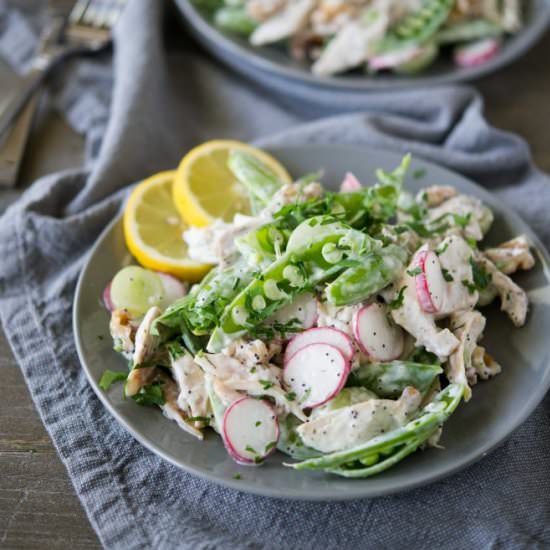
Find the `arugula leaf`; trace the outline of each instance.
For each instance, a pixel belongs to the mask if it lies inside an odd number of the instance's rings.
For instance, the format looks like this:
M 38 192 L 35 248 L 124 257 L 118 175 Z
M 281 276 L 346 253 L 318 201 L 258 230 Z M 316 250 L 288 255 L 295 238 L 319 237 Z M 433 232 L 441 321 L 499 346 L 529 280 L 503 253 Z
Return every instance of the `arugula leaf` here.
M 99 386 L 105 391 L 106 391 L 110 388 L 112 384 L 118 381 L 126 381 L 128 374 L 127 372 L 114 371 L 107 369 L 103 373 L 99 382 Z

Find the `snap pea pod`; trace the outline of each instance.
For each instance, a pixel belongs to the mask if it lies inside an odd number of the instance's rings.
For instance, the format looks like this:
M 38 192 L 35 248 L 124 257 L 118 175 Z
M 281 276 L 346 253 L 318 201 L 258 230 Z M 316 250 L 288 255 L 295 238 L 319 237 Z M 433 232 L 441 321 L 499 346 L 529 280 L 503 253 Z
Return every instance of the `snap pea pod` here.
M 428 439 L 449 417 L 459 404 L 464 392 L 464 386 L 457 384 L 450 384 L 436 396 L 432 402 L 422 409 L 415 419 L 403 426 L 380 436 L 378 436 L 363 444 L 353 448 L 324 455 L 297 463 L 285 465 L 298 470 L 323 470 L 350 477 L 361 477 L 371 475 L 378 472 L 386 461 L 385 467 L 390 467 L 410 453 L 400 452 L 407 448 L 411 452 Z M 372 464 L 366 468 L 359 467 L 354 473 L 353 467 L 358 461 Z M 388 461 L 395 453 L 399 456 L 394 461 Z M 379 459 L 383 458 L 382 462 L 373 462 Z M 378 464 L 382 465 L 377 469 L 373 470 Z
M 393 361 L 389 363 L 371 363 L 362 365 L 351 373 L 348 379 L 348 385 L 365 387 L 374 392 L 380 397 L 394 399 L 398 398 L 406 387 L 412 386 L 423 394 L 429 390 L 435 377 L 442 373 L 443 369 L 439 365 L 418 363 L 409 361 Z
M 325 294 L 328 302 L 334 305 L 341 306 L 360 302 L 365 300 L 381 290 L 389 284 L 402 272 L 408 257 L 407 251 L 396 245 L 391 244 L 359 259 L 356 265 L 350 267 L 326 287 Z
M 420 9 L 406 16 L 399 21 L 390 32 L 390 39 L 395 38 L 402 41 L 422 43 L 431 38 L 447 20 L 450 12 L 454 6 L 455 0 L 427 0 Z
M 240 151 L 234 151 L 230 153 L 228 160 L 228 167 L 235 176 L 245 187 L 258 206 L 265 206 L 277 191 L 282 187 L 282 183 L 275 173 L 267 166 L 250 154 Z
M 329 280 L 347 267 L 349 259 L 353 258 L 359 248 L 367 253 L 379 246 L 379 242 L 330 217 L 320 216 L 306 221 L 296 228 L 290 237 L 286 251 L 280 258 L 256 276 L 234 299 L 225 309 L 218 326 L 212 334 L 207 349 L 212 352 L 216 352 L 232 341 L 258 325 L 283 306 L 291 302 L 294 297 L 324 281 Z
M 257 26 L 257 22 L 248 15 L 246 9 L 243 7 L 226 6 L 216 10 L 214 16 L 214 22 L 216 26 L 225 31 L 232 33 L 241 34 L 247 36 L 253 32 Z
M 441 29 L 434 37 L 435 41 L 440 44 L 449 44 L 459 42 L 466 42 L 486 38 L 499 36 L 503 34 L 503 30 L 499 25 L 487 20 L 474 20 L 460 23 Z
M 401 449 L 381 461 L 379 456 L 375 457 L 370 466 L 369 461 L 365 459 L 366 467 L 360 468 L 349 469 L 342 466 L 337 468 L 327 468 L 326 472 L 348 478 L 364 478 L 371 477 L 388 469 L 409 455 L 416 451 L 425 440 L 415 439 L 401 447 Z

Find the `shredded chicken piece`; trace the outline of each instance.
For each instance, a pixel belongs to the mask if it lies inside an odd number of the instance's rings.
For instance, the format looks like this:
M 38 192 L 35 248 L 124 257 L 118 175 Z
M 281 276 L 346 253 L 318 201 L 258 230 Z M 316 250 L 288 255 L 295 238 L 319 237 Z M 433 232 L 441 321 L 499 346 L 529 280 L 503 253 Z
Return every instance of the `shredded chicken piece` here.
M 156 352 L 157 342 L 157 338 L 151 334 L 151 328 L 154 320 L 160 316 L 162 312 L 156 305 L 147 312 L 140 325 L 137 331 L 135 339 L 135 347 L 133 355 L 133 368 L 128 376 L 125 388 L 125 392 L 127 396 L 132 396 L 138 393 L 140 388 L 150 383 L 155 376 L 156 370 L 155 366 L 149 367 L 139 367 L 149 360 Z
M 450 319 L 451 329 L 460 342 L 459 346 L 455 352 L 450 356 L 446 368 L 446 374 L 450 382 L 464 385 L 465 390 L 464 393 L 464 400 L 469 401 L 472 394 L 468 381 L 467 373 L 472 367 L 472 356 L 485 327 L 486 319 L 477 311 L 467 311 L 453 314 Z
M 411 415 L 419 408 L 422 398 L 420 392 L 412 387 L 406 387 L 399 400 L 373 399 L 329 412 L 297 427 L 297 431 L 306 445 L 322 452 L 327 453 L 348 449 L 366 442 L 371 439 L 386 432 L 390 431 L 407 423 Z
M 165 403 L 160 407 L 164 415 L 169 419 L 175 421 L 180 428 L 203 441 L 204 437 L 200 430 L 193 426 L 193 423 L 188 422 L 186 413 L 178 406 L 178 389 L 177 385 L 172 378 L 164 374 L 160 374 L 156 377 L 162 384 L 163 398 L 164 396 Z
M 179 394 L 177 398 L 177 406 L 191 417 L 198 417 L 209 418 L 210 413 L 209 408 L 209 401 L 205 383 L 205 377 L 203 371 L 194 361 L 191 355 L 186 353 L 171 362 L 171 366 L 173 375 L 179 390 Z M 194 427 L 199 428 L 204 426 L 204 421 L 194 421 Z
M 485 250 L 484 255 L 502 272 L 506 274 L 511 274 L 519 270 L 529 270 L 535 265 L 535 260 L 530 250 L 526 236 L 522 235 L 503 243 L 497 247 Z
M 457 192 L 455 188 L 451 186 L 439 185 L 433 185 L 422 190 L 419 194 L 425 196 L 426 203 L 429 208 L 433 208 L 439 206 L 444 202 L 456 196 Z
M 254 19 L 261 22 L 266 20 L 273 16 L 285 6 L 287 0 L 249 0 L 246 4 L 247 13 Z
M 444 222 L 446 216 L 460 216 L 468 222 L 462 227 L 457 224 L 453 224 L 446 234 L 459 234 L 467 238 L 478 241 L 482 240 L 484 236 L 489 229 L 493 221 L 493 215 L 490 209 L 485 206 L 479 199 L 466 195 L 457 195 L 454 197 L 450 198 L 437 207 L 429 209 L 427 215 L 427 221 L 432 223 L 438 220 Z
M 237 339 L 226 347 L 222 352 L 229 357 L 233 357 L 247 367 L 251 368 L 258 364 L 264 365 L 270 362 L 275 355 L 281 353 L 282 347 L 280 343 L 276 341 L 266 343 L 258 339 L 250 341 L 242 339 Z
M 259 46 L 280 41 L 292 36 L 307 24 L 309 16 L 315 6 L 316 0 L 297 0 L 288 3 L 282 10 L 276 12 L 274 16 L 264 22 L 254 30 L 250 38 L 250 42 L 255 46 Z
M 335 36 L 312 67 L 313 73 L 326 76 L 347 70 L 364 63 L 373 52 L 378 40 L 382 38 L 387 30 L 390 20 L 387 12 L 373 10 L 369 13 L 343 27 Z
M 499 294 L 501 301 L 501 310 L 505 311 L 515 326 L 520 327 L 525 324 L 528 308 L 528 297 L 524 290 L 512 281 L 507 275 L 503 273 L 488 259 L 479 252 L 476 256 L 476 260 L 492 279 L 489 287 L 483 298 L 482 304 L 487 305 Z
M 134 352 L 134 341 L 136 328 L 132 323 L 127 311 L 123 309 L 117 309 L 112 312 L 109 326 L 111 335 L 113 339 L 115 350 L 119 351 L 128 357 Z
M 445 293 L 443 297 L 441 306 L 435 318 L 443 318 L 455 312 L 462 310 L 470 310 L 474 308 L 478 300 L 478 292 L 472 290 L 465 285 L 465 283 L 473 284 L 473 272 L 470 260 L 472 257 L 472 250 L 469 246 L 460 236 L 455 235 L 446 238 L 440 245 L 439 261 L 448 278 L 453 278 L 445 283 Z
M 347 334 L 348 336 L 353 337 L 352 321 L 355 314 L 361 307 L 361 305 L 341 306 L 337 306 L 330 304 L 327 302 L 320 302 L 318 305 L 318 313 L 317 326 L 322 327 L 328 327 L 335 328 Z
M 486 352 L 485 347 L 477 346 L 472 354 L 472 366 L 466 372 L 469 384 L 471 386 L 475 385 L 479 379 L 486 380 L 495 376 L 500 373 L 502 369 L 500 365 L 491 355 Z

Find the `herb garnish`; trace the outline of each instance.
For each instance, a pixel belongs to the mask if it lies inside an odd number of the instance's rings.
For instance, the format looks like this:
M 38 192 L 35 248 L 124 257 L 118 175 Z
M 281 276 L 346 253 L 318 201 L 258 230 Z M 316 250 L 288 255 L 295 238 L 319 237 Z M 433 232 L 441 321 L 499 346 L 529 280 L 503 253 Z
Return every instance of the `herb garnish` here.
M 161 406 L 165 404 L 165 400 L 162 388 L 161 386 L 162 382 L 158 381 L 151 384 L 141 387 L 139 391 L 134 395 L 132 397 L 133 400 L 140 405 L 157 405 Z
M 268 390 L 275 385 L 274 384 L 274 383 L 268 380 L 259 380 L 259 381 L 262 386 L 264 390 Z
M 404 299 L 404 293 L 407 287 L 406 285 L 402 287 L 401 288 L 396 298 L 391 301 L 387 304 L 387 307 L 392 310 L 398 309 L 403 305 Z
M 118 381 L 123 381 L 127 379 L 128 373 L 124 372 L 118 372 L 106 369 L 103 373 L 99 382 L 99 386 L 105 391 L 106 391 L 110 388 L 112 384 Z
M 422 269 L 418 266 L 414 268 L 414 269 L 406 271 L 409 276 L 414 277 L 421 274 L 422 273 Z
M 441 269 L 443 277 L 446 280 L 444 281 L 450 282 L 454 281 L 454 279 L 453 277 L 447 269 L 443 268 Z

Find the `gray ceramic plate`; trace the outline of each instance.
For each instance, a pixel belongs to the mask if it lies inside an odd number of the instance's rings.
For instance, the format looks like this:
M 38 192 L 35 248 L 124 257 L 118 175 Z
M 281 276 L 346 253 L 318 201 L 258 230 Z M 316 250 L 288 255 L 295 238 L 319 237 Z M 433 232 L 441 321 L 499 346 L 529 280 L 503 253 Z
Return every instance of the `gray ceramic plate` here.
M 132 261 L 124 243 L 121 219 L 117 219 L 105 230 L 92 251 L 79 279 L 74 305 L 74 330 L 79 357 L 91 384 L 99 397 L 114 416 L 134 437 L 155 453 L 190 472 L 215 482 L 241 490 L 277 497 L 316 500 L 338 500 L 387 494 L 423 485 L 453 473 L 487 454 L 525 420 L 542 398 L 550 385 L 550 349 L 547 332 L 550 325 L 550 284 L 549 259 L 542 245 L 523 221 L 491 195 L 460 176 L 421 160 L 414 160 L 411 173 L 420 168 L 427 170 L 422 179 L 411 178 L 407 186 L 413 190 L 432 183 L 453 185 L 462 191 L 479 197 L 494 210 L 496 220 L 486 241 L 492 245 L 521 233 L 527 234 L 533 245 L 537 260 L 536 269 L 515 278 L 528 291 L 532 306 L 527 325 L 521 329 L 514 329 L 508 319 L 495 308 L 487 310 L 488 320 L 484 344 L 503 366 L 503 373 L 491 381 L 475 386 L 473 399 L 467 405 L 461 405 L 445 427 L 443 439 L 445 450 L 418 452 L 382 475 L 365 480 L 346 480 L 320 473 L 296 472 L 281 465 L 284 457 L 278 453 L 270 458 L 262 468 L 238 467 L 228 456 L 219 437 L 212 432 L 203 443 L 183 432 L 172 422 L 164 418 L 158 409 L 137 406 L 132 400 L 122 400 L 122 387 L 116 384 L 106 393 L 100 390 L 98 382 L 104 369 L 125 370 L 126 362 L 112 350 L 108 327 L 108 315 L 100 301 L 102 290 L 117 271 Z M 353 171 L 363 182 L 371 181 L 374 170 L 379 167 L 388 169 L 398 164 L 400 156 L 391 152 L 367 148 L 323 146 L 276 147 L 269 151 L 280 159 L 295 177 L 324 167 L 326 186 L 335 185 L 346 171 Z M 236 471 L 241 473 L 242 480 L 232 479 Z
M 291 81 L 308 86 L 350 90 L 368 90 L 397 89 L 447 84 L 475 79 L 492 72 L 510 63 L 526 52 L 543 34 L 550 23 L 550 0 L 529 0 L 526 24 L 520 33 L 507 39 L 499 55 L 481 66 L 472 68 L 459 68 L 449 60 L 441 59 L 425 72 L 413 77 L 394 75 L 381 75 L 374 77 L 368 77 L 358 72 L 335 77 L 319 77 L 312 74 L 306 64 L 293 61 L 283 47 L 274 47 L 254 48 L 244 39 L 219 31 L 194 7 L 191 0 L 176 0 L 176 4 L 184 15 L 192 31 L 199 41 L 213 54 L 238 71 L 249 77 L 275 86 L 283 81 Z

